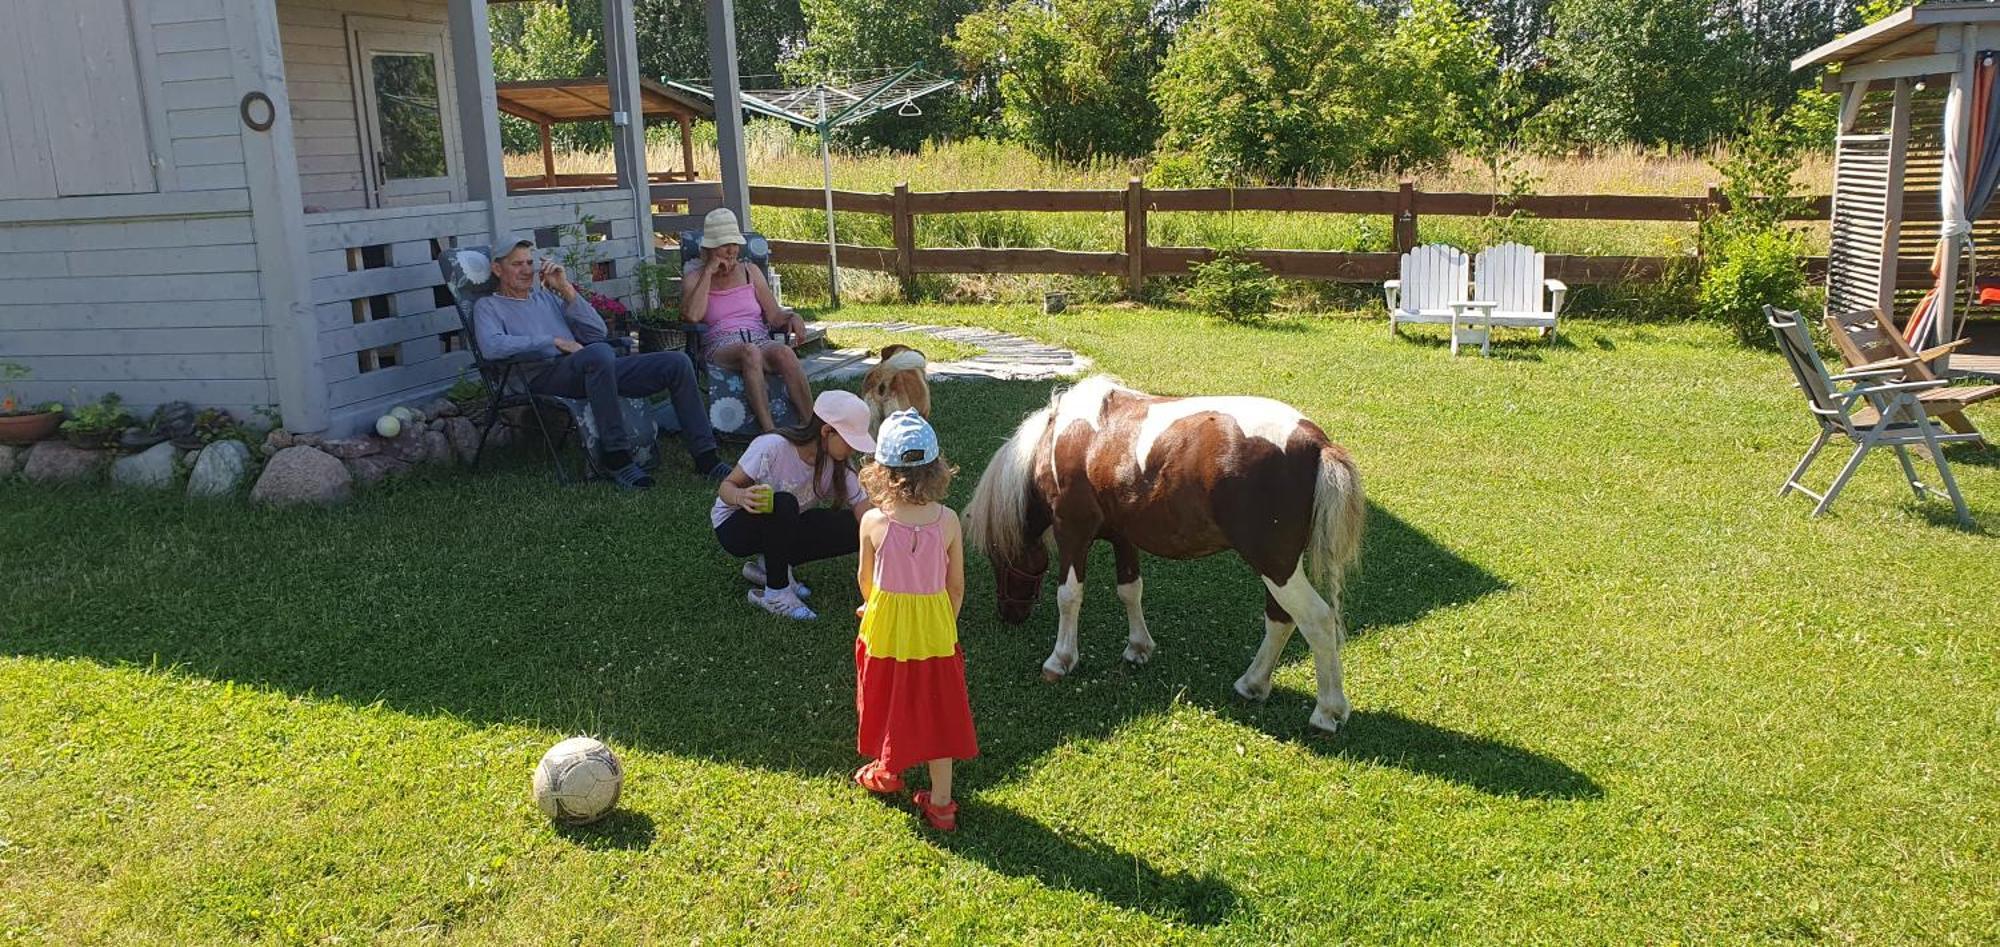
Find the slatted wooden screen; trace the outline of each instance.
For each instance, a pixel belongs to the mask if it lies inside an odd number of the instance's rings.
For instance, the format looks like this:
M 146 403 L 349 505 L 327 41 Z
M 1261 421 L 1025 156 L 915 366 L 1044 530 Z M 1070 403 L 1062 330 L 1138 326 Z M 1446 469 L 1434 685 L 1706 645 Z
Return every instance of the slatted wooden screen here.
M 1837 140 L 1827 289 L 1829 308 L 1835 311 L 1856 311 L 1878 305 L 1890 183 L 1892 138 L 1888 135 L 1842 135 Z

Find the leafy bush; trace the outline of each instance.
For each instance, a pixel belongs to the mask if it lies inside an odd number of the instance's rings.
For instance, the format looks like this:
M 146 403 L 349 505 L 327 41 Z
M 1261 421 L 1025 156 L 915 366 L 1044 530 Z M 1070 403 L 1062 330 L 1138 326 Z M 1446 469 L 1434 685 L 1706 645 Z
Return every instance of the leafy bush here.
M 1197 309 L 1229 322 L 1247 324 L 1261 322 L 1267 315 L 1281 287 L 1261 264 L 1241 258 L 1235 251 L 1223 250 L 1212 261 L 1193 266 L 1193 283 L 1188 299 Z
M 1043 153 L 1072 159 L 1098 155 L 1143 155 L 1151 150 L 1159 130 L 1159 113 L 1148 92 L 1171 35 L 1151 0 L 1008 0 L 960 20 L 952 47 L 973 70 L 997 73 L 1002 125 L 1010 135 Z
M 1803 266 L 1804 251 L 1798 238 L 1782 231 L 1749 229 L 1732 232 L 1710 250 L 1709 263 L 1700 280 L 1699 303 L 1704 316 L 1728 325 L 1740 343 L 1769 348 L 1774 342 L 1761 309 L 1767 304 L 1789 310 L 1804 310 L 1809 290 Z
M 1179 33 L 1154 86 L 1165 128 L 1161 150 L 1199 159 L 1209 181 L 1262 180 L 1288 182 L 1383 166 L 1404 167 L 1437 163 L 1465 136 L 1463 117 L 1472 107 L 1461 95 L 1484 96 L 1497 70 L 1497 50 L 1481 29 L 1442 0 L 1420 0 L 1392 32 L 1374 11 L 1358 0 L 1215 0 Z
M 79 402 L 61 426 L 62 432 L 78 434 L 101 434 L 120 430 L 132 424 L 134 420 L 122 405 L 122 399 L 117 393 L 108 393 L 96 402 L 86 403 Z

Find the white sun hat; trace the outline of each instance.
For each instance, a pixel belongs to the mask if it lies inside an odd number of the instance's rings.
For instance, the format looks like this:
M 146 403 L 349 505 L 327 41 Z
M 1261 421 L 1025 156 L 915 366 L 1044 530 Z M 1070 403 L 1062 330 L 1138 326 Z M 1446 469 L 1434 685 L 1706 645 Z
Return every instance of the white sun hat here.
M 746 243 L 736 216 L 729 207 L 718 207 L 708 212 L 703 219 L 703 233 L 699 245 L 704 249 L 711 249 L 728 244 L 742 245 Z

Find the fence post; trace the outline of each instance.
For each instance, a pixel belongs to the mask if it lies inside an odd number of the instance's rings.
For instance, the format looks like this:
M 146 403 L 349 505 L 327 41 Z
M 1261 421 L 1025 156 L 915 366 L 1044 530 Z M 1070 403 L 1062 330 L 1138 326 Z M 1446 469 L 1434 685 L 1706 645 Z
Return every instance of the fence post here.
M 907 182 L 899 182 L 894 186 L 893 197 L 892 230 L 896 256 L 896 271 L 904 301 L 913 301 L 916 289 L 914 281 L 914 221 L 910 211 L 910 192 Z
M 1708 186 L 1707 203 L 1703 219 L 1725 212 L 1728 208 L 1728 201 L 1720 185 L 1712 183 Z M 1703 245 L 1704 241 L 1696 239 L 1696 273 L 1706 272 L 1706 249 Z
M 1143 292 L 1148 231 L 1145 187 L 1141 178 L 1133 177 L 1128 180 L 1125 204 L 1125 251 L 1127 258 L 1126 289 L 1128 298 L 1137 300 Z
M 1393 223 L 1393 234 L 1394 248 L 1397 253 L 1403 253 L 1415 248 L 1417 244 L 1417 221 L 1414 198 L 1415 194 L 1413 181 L 1404 180 L 1399 183 L 1396 214 Z

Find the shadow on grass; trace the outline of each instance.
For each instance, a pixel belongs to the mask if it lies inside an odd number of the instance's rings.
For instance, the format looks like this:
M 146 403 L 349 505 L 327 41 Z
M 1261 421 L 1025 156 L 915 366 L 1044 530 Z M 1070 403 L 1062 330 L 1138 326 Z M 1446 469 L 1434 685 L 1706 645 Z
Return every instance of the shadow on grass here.
M 626 808 L 618 808 L 597 822 L 578 826 L 556 826 L 556 833 L 561 837 L 583 848 L 596 851 L 614 850 L 643 851 L 653 844 L 656 834 L 655 821 L 647 814 Z
M 140 667 L 179 666 L 194 674 L 409 713 L 601 735 L 617 744 L 821 778 L 853 770 L 853 559 L 806 566 L 822 621 L 801 626 L 746 605 L 737 562 L 720 554 L 707 523 L 712 490 L 681 471 L 642 495 L 550 485 L 545 463 L 520 453 L 476 479 L 402 484 L 339 510 L 273 510 L 129 493 L 63 494 L 10 485 L 0 509 L 0 584 L 10 590 L 3 653 L 76 658 Z M 1136 855 L 1060 835 L 1020 814 L 977 805 L 980 789 L 1020 777 L 1059 746 L 1109 736 L 1187 700 L 1301 741 L 1311 700 L 1275 699 L 1263 711 L 1232 711 L 1231 685 L 1261 639 L 1262 586 L 1233 554 L 1191 562 L 1148 561 L 1147 605 L 1163 654 L 1143 670 L 1123 668 L 1124 613 L 1109 588 L 1109 550 L 1099 544 L 1083 621 L 1084 671 L 1059 685 L 1042 684 L 1036 673 L 1053 637 L 1054 608 L 1047 595 L 1024 629 L 994 620 L 992 575 L 982 562 L 968 563 L 968 603 L 960 629 L 984 754 L 965 766 L 961 784 L 981 830 L 948 841 L 948 848 L 1001 870 L 1177 919 L 1220 918 L 1237 900 L 1224 881 L 1161 874 Z M 1563 765 L 1525 751 L 1383 713 L 1362 713 L 1341 736 L 1314 745 L 1323 756 L 1401 767 L 1506 796 L 1588 796 L 1595 787 Z M 1503 583 L 1382 508 L 1372 509 L 1362 567 L 1345 596 L 1353 629 L 1370 634 L 1503 589 Z M 941 435 L 965 470 L 949 502 L 962 509 L 985 462 L 1024 414 L 1047 403 L 1049 385 L 959 383 L 934 389 Z M 577 845 L 625 849 L 650 843 L 654 827 L 643 813 L 622 811 L 605 824 L 564 832 Z
M 1046 887 L 1085 894 L 1126 910 L 1139 911 L 1170 921 L 1208 927 L 1220 923 L 1236 908 L 1238 898 L 1230 886 L 1215 878 L 1163 873 L 1138 855 L 1120 852 L 1096 840 L 1060 834 L 1029 817 L 1004 806 L 981 804 L 975 797 L 960 801 L 959 830 L 952 833 L 928 833 L 933 845 L 1011 876 L 1033 877 Z
M 1533 334 L 1531 330 L 1510 328 L 1498 331 L 1492 338 L 1490 358 L 1535 362 L 1543 361 L 1543 352 L 1549 349 L 1577 350 L 1579 346 L 1566 335 L 1558 334 L 1552 339 Z M 1398 340 L 1426 348 L 1450 351 L 1450 332 L 1448 326 L 1441 326 L 1443 334 L 1420 331 L 1411 332 L 1399 325 Z M 1477 357 L 1480 353 L 1478 343 L 1460 343 L 1460 356 L 1470 355 Z
M 1603 797 L 1603 789 L 1591 778 L 1559 761 L 1507 743 L 1443 728 L 1387 711 L 1356 710 L 1337 736 L 1305 736 L 1305 743 L 1328 756 L 1400 769 L 1444 780 L 1496 796 L 1526 799 L 1594 799 Z

